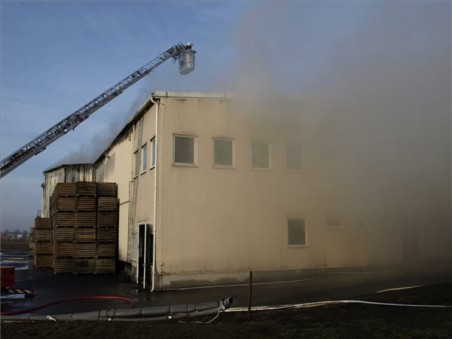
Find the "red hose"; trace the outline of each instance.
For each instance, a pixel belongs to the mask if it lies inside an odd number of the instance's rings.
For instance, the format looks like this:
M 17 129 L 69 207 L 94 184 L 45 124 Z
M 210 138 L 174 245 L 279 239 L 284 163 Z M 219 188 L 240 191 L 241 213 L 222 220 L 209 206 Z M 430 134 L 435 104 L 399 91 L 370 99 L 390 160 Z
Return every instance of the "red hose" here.
M 129 299 L 124 297 L 116 296 L 89 296 L 85 297 L 80 297 L 68 299 L 61 300 L 48 303 L 27 309 L 23 310 L 1 312 L 0 315 L 3 316 L 17 315 L 31 312 L 50 306 L 65 303 L 67 303 L 85 300 L 94 300 L 98 299 L 109 300 L 119 300 L 127 302 L 129 306 L 129 308 L 133 308 L 133 302 Z

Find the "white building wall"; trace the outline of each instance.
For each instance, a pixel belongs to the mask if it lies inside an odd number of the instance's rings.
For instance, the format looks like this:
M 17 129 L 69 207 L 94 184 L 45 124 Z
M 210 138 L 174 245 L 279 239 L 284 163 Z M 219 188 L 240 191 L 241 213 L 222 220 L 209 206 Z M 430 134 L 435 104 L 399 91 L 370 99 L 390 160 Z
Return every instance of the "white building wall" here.
M 115 182 L 118 186 L 119 211 L 118 232 L 118 259 L 122 261 L 127 261 L 128 231 L 129 197 L 130 184 L 132 169 L 132 131 L 128 130 L 108 149 L 96 165 L 96 181 L 101 182 Z
M 160 140 L 162 152 L 160 157 L 162 178 L 159 182 L 163 192 L 160 196 L 159 220 L 162 232 L 158 235 L 158 271 L 161 275 L 224 272 L 245 272 L 251 270 L 269 270 L 296 269 L 325 266 L 324 244 L 318 241 L 319 218 L 309 202 L 309 197 L 302 184 L 308 178 L 303 171 L 288 173 L 285 168 L 285 146 L 298 140 L 298 134 L 279 134 L 278 125 L 268 124 L 253 126 L 242 117 L 243 112 L 231 110 L 229 101 L 205 98 L 191 98 L 183 100 L 163 98 L 161 124 L 163 131 Z M 196 166 L 190 167 L 173 165 L 173 134 L 196 136 Z M 212 139 L 216 137 L 233 138 L 235 145 L 235 166 L 231 169 L 213 168 L 213 158 Z M 251 169 L 251 144 L 253 140 L 268 141 L 271 146 L 271 168 L 267 170 Z M 291 247 L 287 245 L 287 220 L 289 218 L 304 218 L 306 222 L 308 242 L 307 246 Z M 339 258 L 337 264 L 343 264 Z
M 140 141 L 134 145 L 139 145 L 138 150 L 136 146 L 134 151 L 139 151 L 140 167 L 137 177 L 138 181 L 137 204 L 135 222 L 135 224 L 145 223 L 152 224 L 153 222 L 154 196 L 154 174 L 155 168 L 151 167 L 151 140 L 156 136 L 155 123 L 155 113 L 156 107 L 152 107 L 143 117 L 143 129 Z M 146 165 L 143 169 L 143 152 L 145 148 L 147 153 L 146 160 Z M 137 137 L 136 132 L 134 137 Z
M 214 283 L 245 279 L 249 270 L 273 272 L 314 268 L 397 264 L 403 262 L 403 240 L 401 216 L 387 220 L 378 213 L 373 214 L 355 207 L 353 199 L 346 195 L 352 182 L 342 182 L 335 179 L 337 160 L 348 162 L 349 153 L 323 147 L 318 135 L 320 127 L 314 116 L 303 114 L 303 107 L 295 107 L 296 119 L 280 118 L 278 109 L 268 116 L 259 112 L 250 112 L 223 96 L 191 93 L 156 93 L 157 105 L 148 100 L 130 124 L 110 147 L 96 165 L 96 181 L 117 182 L 120 203 L 119 228 L 119 259 L 137 269 L 138 224 L 146 224 L 155 226 L 156 289 L 195 284 L 203 282 Z M 440 218 L 440 238 L 423 225 L 419 227 L 423 243 L 419 247 L 420 254 L 432 259 L 442 259 L 450 250 L 450 227 Z M 196 166 L 180 166 L 173 164 L 174 134 L 195 136 Z M 213 164 L 213 138 L 231 138 L 234 142 L 234 168 L 216 168 Z M 266 170 L 254 170 L 251 165 L 251 141 L 262 141 L 270 143 L 270 168 Z M 305 246 L 288 246 L 287 218 L 301 218 L 305 220 L 307 241 Z M 303 153 L 303 170 L 289 172 L 286 167 L 286 149 L 287 145 L 301 145 Z M 138 152 L 141 162 L 143 145 L 147 145 L 147 166 L 134 173 L 134 151 Z M 157 136 L 157 167 L 151 168 L 151 152 L 150 141 Z M 340 227 L 329 227 L 327 221 L 332 218 L 340 220 Z M 144 128 L 138 133 L 141 120 Z

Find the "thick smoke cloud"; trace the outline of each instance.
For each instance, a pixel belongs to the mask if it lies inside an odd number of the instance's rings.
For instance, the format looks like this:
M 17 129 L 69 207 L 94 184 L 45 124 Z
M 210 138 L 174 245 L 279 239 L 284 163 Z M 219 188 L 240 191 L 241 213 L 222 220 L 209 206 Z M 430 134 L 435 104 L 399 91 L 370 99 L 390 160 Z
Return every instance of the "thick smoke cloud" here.
M 96 161 L 99 157 L 107 148 L 125 125 L 133 116 L 147 98 L 148 96 L 148 91 L 140 91 L 137 96 L 130 106 L 130 109 L 124 114 L 120 114 L 123 112 L 117 112 L 119 116 L 114 119 L 102 128 L 99 133 L 96 134 L 86 142 L 83 143 L 78 150 L 70 152 L 49 168 L 56 167 L 60 165 L 75 164 L 92 163 Z
M 300 131 L 308 137 L 306 166 L 319 175 L 309 177 L 322 179 L 312 185 L 323 189 L 317 201 L 326 204 L 331 200 L 345 209 L 352 209 L 364 215 L 381 215 L 385 218 L 403 215 L 424 220 L 434 217 L 450 225 L 451 221 L 451 4 L 446 2 L 410 3 L 369 2 L 364 3 L 266 3 L 249 13 L 237 30 L 237 44 L 243 55 L 237 63 L 237 73 L 229 78 L 230 87 L 272 123 L 285 113 L 284 104 L 268 110 L 269 99 L 284 96 L 298 99 Z
M 363 214 L 402 214 L 422 218 L 432 215 L 440 216 L 450 224 L 451 192 L 451 4 L 447 2 L 361 2 L 267 2 L 262 4 L 252 4 L 235 27 L 235 57 L 231 70 L 221 76 L 214 74 L 216 84 L 223 83 L 224 90 L 234 93 L 253 109 L 246 110 L 250 119 L 256 116 L 290 129 L 298 126 L 305 144 L 305 166 L 308 171 L 315 171 L 322 180 L 310 184 L 324 187 L 318 201 L 339 201 L 343 208 L 352 208 Z M 120 129 L 116 127 L 88 144 L 100 147 L 89 154 L 85 153 L 86 147 L 62 160 L 61 163 L 93 161 Z M 281 104 L 281 98 L 297 99 L 297 107 Z M 296 121 L 285 121 L 285 116 L 298 114 Z M 140 96 L 140 102 L 150 93 Z

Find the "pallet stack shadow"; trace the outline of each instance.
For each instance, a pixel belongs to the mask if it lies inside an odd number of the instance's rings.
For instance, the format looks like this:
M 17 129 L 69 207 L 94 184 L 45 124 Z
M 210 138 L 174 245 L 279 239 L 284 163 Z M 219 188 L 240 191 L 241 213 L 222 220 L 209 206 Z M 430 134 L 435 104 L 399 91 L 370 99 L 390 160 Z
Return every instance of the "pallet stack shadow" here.
M 34 265 L 38 268 L 48 268 L 52 267 L 53 252 L 52 245 L 52 235 L 51 218 L 46 218 L 36 217 L 35 221 L 32 239 L 33 243 L 33 249 Z
M 53 228 L 53 267 L 54 273 L 72 273 L 76 274 L 83 273 L 115 273 L 117 244 L 118 207 L 117 190 L 116 184 L 110 183 L 78 182 L 80 183 L 61 183 L 57 185 L 51 198 L 51 216 Z

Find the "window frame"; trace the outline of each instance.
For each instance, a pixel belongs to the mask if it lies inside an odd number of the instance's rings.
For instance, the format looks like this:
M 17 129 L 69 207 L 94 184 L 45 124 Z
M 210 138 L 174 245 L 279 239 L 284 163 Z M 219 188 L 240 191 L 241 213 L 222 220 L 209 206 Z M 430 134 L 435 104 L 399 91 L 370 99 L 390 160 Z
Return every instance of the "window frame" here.
M 197 136 L 193 135 L 183 134 L 176 133 L 178 134 L 173 134 L 173 144 L 172 165 L 178 167 L 197 167 Z M 176 138 L 179 138 L 177 137 L 185 138 L 189 138 L 193 139 L 193 163 L 176 162 Z
M 250 142 L 250 159 L 251 167 L 253 170 L 264 171 L 268 171 L 272 170 L 272 160 L 271 143 L 267 141 L 262 141 L 256 140 Z M 253 157 L 254 153 L 253 150 L 253 146 L 256 145 L 266 145 L 268 150 L 268 154 L 267 159 L 268 163 L 268 167 L 258 167 L 254 166 Z
M 140 168 L 140 173 L 143 174 L 147 171 L 148 166 L 147 161 L 148 163 L 148 156 L 147 143 L 145 143 L 141 148 L 141 153 L 140 157 L 141 161 Z
M 156 167 L 157 159 L 157 150 L 156 148 L 157 146 L 155 137 L 154 137 L 150 139 L 150 169 L 152 169 Z
M 221 137 L 213 137 L 212 140 L 212 154 L 213 168 L 224 169 L 234 169 L 235 167 L 235 141 L 233 138 Z M 231 142 L 231 165 L 217 164 L 216 163 L 216 158 L 215 145 L 216 141 L 227 141 Z
M 288 249 L 289 248 L 303 248 L 308 247 L 308 236 L 306 218 L 302 217 L 287 217 L 286 220 L 286 226 L 287 236 L 286 241 Z M 291 243 L 291 239 L 290 238 L 291 232 L 290 230 L 291 226 L 290 221 L 292 220 L 299 220 L 303 221 L 303 226 L 304 235 L 303 237 L 304 243 Z

